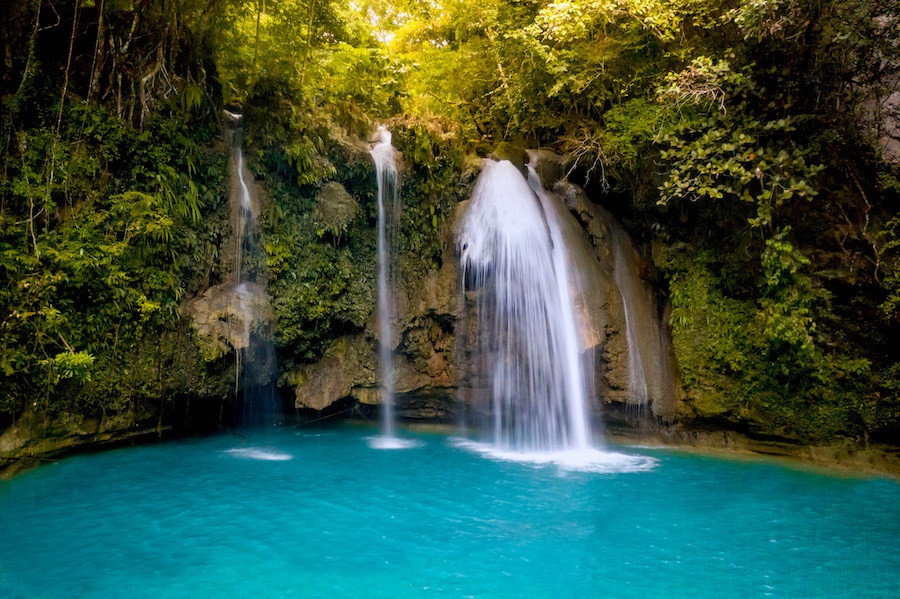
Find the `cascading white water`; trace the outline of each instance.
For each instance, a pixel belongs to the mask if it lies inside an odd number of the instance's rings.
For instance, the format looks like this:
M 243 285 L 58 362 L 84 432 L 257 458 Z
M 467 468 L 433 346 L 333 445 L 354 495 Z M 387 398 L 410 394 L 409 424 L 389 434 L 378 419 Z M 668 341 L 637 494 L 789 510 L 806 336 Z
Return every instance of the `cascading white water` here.
M 474 292 L 478 325 L 478 342 L 474 360 L 482 362 L 492 403 L 494 444 L 503 450 L 553 452 L 589 449 L 591 437 L 587 406 L 589 386 L 580 353 L 582 345 L 577 328 L 570 285 L 576 273 L 571 273 L 556 206 L 541 188 L 537 175 L 532 171 L 530 184 L 512 163 L 486 161 L 458 234 L 462 276 L 465 286 Z
M 235 316 L 240 325 L 237 345 L 235 351 L 235 395 L 241 397 L 241 411 L 239 422 L 243 427 L 268 428 L 275 424 L 278 408 L 274 386 L 275 364 L 274 347 L 265 324 L 270 318 L 270 308 L 265 288 L 265 274 L 254 267 L 254 263 L 259 261 L 258 223 L 250 191 L 246 181 L 242 149 L 242 130 L 240 126 L 241 115 L 228 114 L 235 127 L 232 131 L 232 162 L 233 166 L 231 200 L 235 241 L 234 260 L 232 269 Z
M 397 225 L 400 203 L 399 195 L 400 183 L 399 174 L 390 132 L 385 127 L 378 127 L 378 142 L 370 152 L 376 168 L 378 204 L 377 227 L 377 249 L 378 261 L 377 284 L 377 323 L 379 340 L 379 366 L 381 390 L 381 407 L 380 412 L 381 434 L 383 439 L 392 440 L 395 436 L 394 393 L 394 378 L 392 354 L 393 342 L 391 322 L 392 314 L 390 249 L 394 230 Z
M 566 371 L 565 382 L 565 390 L 571 436 L 571 447 L 581 449 L 585 448 L 589 445 L 590 433 L 587 414 L 588 396 L 587 391 L 589 387 L 580 354 L 581 342 L 576 324 L 574 308 L 574 299 L 571 292 L 570 280 L 578 281 L 577 274 L 569 267 L 568 250 L 563 235 L 557 207 L 543 189 L 540 177 L 530 165 L 528 171 L 528 183 L 541 203 L 544 215 L 547 220 L 552 245 L 551 250 L 553 261 L 560 309 L 559 316 L 561 326 L 563 351 L 562 357 Z

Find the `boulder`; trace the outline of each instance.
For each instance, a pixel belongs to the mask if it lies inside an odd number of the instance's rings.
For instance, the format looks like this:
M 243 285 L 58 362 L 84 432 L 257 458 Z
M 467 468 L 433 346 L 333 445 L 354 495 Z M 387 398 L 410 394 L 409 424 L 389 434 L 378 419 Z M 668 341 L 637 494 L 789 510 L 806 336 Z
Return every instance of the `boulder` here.
M 550 150 L 544 149 L 532 149 L 527 151 L 530 166 L 533 167 L 542 180 L 545 188 L 552 190 L 557 183 L 565 179 L 571 166 L 570 161 Z M 569 207 L 568 199 L 566 198 Z
M 315 207 L 313 211 L 313 217 L 320 225 L 323 230 L 333 235 L 338 236 L 344 233 L 359 211 L 359 205 L 355 198 L 347 192 L 343 185 L 337 182 L 328 182 L 321 187 L 315 198 Z
M 295 407 L 322 410 L 337 401 L 351 395 L 351 390 L 355 387 L 376 388 L 377 359 L 375 355 L 374 346 L 361 335 L 341 337 L 333 341 L 321 359 L 317 363 L 299 366 L 285 376 L 285 382 L 295 387 Z M 372 395 L 365 395 L 370 400 L 363 403 L 374 403 Z
M 528 162 L 528 156 L 524 147 L 513 142 L 501 142 L 495 146 L 493 150 L 488 156 L 489 158 L 497 161 L 508 160 L 522 172 L 524 176 L 527 176 L 527 170 L 526 166 Z
M 426 413 L 447 414 L 455 393 L 457 372 L 453 357 L 455 324 L 458 313 L 458 273 L 450 245 L 445 253 L 440 269 L 414 281 L 408 281 L 400 287 L 395 308 L 394 384 L 398 413 L 405 418 L 427 418 Z M 282 380 L 295 388 L 295 405 L 299 408 L 322 410 L 339 400 L 350 397 L 363 404 L 375 405 L 381 402 L 381 391 L 379 386 L 377 348 L 373 332 L 342 337 L 333 341 L 319 362 L 298 366 Z
M 211 287 L 200 295 L 189 300 L 182 306 L 182 313 L 189 321 L 204 359 L 209 362 L 216 360 L 232 350 L 248 348 L 250 341 L 250 333 L 258 327 L 267 325 L 273 321 L 273 314 L 264 288 L 257 283 L 247 282 L 238 286 L 228 283 Z

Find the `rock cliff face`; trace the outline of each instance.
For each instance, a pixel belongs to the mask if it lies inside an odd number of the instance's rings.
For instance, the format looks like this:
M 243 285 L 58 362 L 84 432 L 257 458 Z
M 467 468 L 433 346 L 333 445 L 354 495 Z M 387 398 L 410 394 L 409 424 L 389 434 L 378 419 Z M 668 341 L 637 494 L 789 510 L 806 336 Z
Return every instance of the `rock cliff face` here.
M 636 251 L 629 245 L 630 260 L 617 260 L 615 243 L 632 243 L 607 211 L 591 203 L 580 188 L 567 182 L 565 161 L 548 151 L 532 152 L 531 160 L 547 186 L 553 186 L 555 199 L 566 205 L 565 231 L 583 291 L 576 296 L 578 318 L 584 342 L 583 350 L 593 355 L 595 377 L 593 409 L 595 416 L 621 421 L 644 419 L 648 412 L 666 421 L 674 420 L 680 395 L 671 357 L 671 348 L 653 292 L 640 276 L 641 263 Z M 419 279 L 401 281 L 394 321 L 397 343 L 394 352 L 398 414 L 405 419 L 449 421 L 466 409 L 459 403 L 479 391 L 477 382 L 468 379 L 460 366 L 466 335 L 460 335 L 462 301 L 455 244 L 456 224 L 467 207 L 468 200 L 458 204 L 454 225 L 444 232 L 447 237 L 440 268 Z M 281 381 L 294 388 L 296 407 L 321 410 L 348 398 L 367 405 L 379 402 L 374 323 L 364 333 L 336 339 L 319 362 L 296 367 Z M 634 288 L 632 302 L 638 302 L 626 314 L 620 280 L 614 269 L 634 269 L 627 277 Z M 633 387 L 635 378 L 643 380 L 646 390 L 638 397 Z M 629 359 L 630 352 L 639 352 L 643 359 L 637 363 Z
M 605 403 L 620 412 L 622 407 L 637 408 L 632 415 L 642 419 L 642 407 L 648 407 L 653 415 L 671 423 L 675 418 L 681 394 L 677 380 L 670 338 L 663 319 L 664 307 L 659 304 L 655 292 L 643 277 L 646 267 L 625 230 L 604 208 L 591 202 L 580 188 L 561 179 L 554 186 L 555 195 L 563 199 L 580 226 L 572 231 L 570 239 L 577 241 L 573 247 L 589 242 L 593 257 L 593 264 L 583 259 L 578 262 L 583 272 L 588 272 L 599 281 L 606 300 L 606 304 L 590 306 L 591 313 L 604 315 L 604 335 L 597 338 L 596 350 L 599 354 L 595 367 L 598 393 Z
M 222 357 L 231 351 L 245 349 L 250 345 L 250 335 L 254 328 L 271 323 L 273 318 L 271 309 L 265 294 L 265 289 L 255 283 L 245 283 L 241 289 L 229 282 L 211 287 L 198 296 L 187 301 L 182 308 L 182 314 L 188 318 L 204 359 L 211 362 Z
M 23 415 L 19 420 L 0 435 L 0 479 L 51 460 L 56 456 L 78 449 L 107 446 L 133 439 L 159 437 L 164 431 L 154 415 L 126 412 L 107 418 L 89 418 L 79 415 L 70 415 L 60 418 L 50 419 L 30 413 Z
M 595 418 L 638 427 L 651 415 L 672 422 L 677 412 L 680 395 L 671 358 L 671 349 L 654 292 L 641 277 L 645 266 L 625 231 L 606 210 L 590 201 L 581 188 L 566 181 L 571 167 L 564 158 L 546 150 L 526 150 L 510 143 L 493 149 L 492 159 L 511 159 L 524 171 L 526 162 L 533 167 L 560 206 L 572 264 L 580 280 L 572 283 L 583 349 L 594 365 L 592 408 Z M 461 295 L 456 244 L 457 227 L 470 202 L 461 200 L 443 232 L 443 251 L 438 268 L 412 274 L 404 271 L 397 286 L 393 318 L 396 409 L 399 416 L 409 420 L 452 421 L 484 392 L 484 381 L 473 380 L 462 366 L 470 333 L 457 328 L 475 323 L 475 318 L 463 319 L 464 308 L 471 309 L 471 302 Z M 293 394 L 295 407 L 320 412 L 346 403 L 375 406 L 381 401 L 378 377 L 376 328 L 373 315 L 366 327 L 333 339 L 317 362 L 289 364 L 278 381 L 281 388 Z M 274 320 L 264 287 L 251 282 L 238 286 L 232 281 L 211 287 L 182 306 L 204 359 L 211 363 L 225 359 L 230 352 L 249 347 L 251 332 L 268 326 Z M 312 204 L 312 221 L 334 244 L 352 233 L 351 222 L 362 210 L 355 196 L 363 197 L 362 191 L 333 182 L 322 184 Z M 257 211 L 266 195 L 247 176 Z M 232 163 L 232 205 L 238 195 Z M 474 179 L 469 172 L 458 184 L 468 186 Z M 226 250 L 224 260 L 240 265 Z M 237 223 L 238 213 L 233 207 L 232 221 Z M 236 238 L 225 249 L 237 248 Z
M 900 64 L 890 58 L 891 54 L 886 47 L 879 57 L 881 64 L 881 76 L 876 82 L 864 88 L 868 97 L 862 104 L 861 123 L 863 130 L 880 150 L 884 161 L 889 164 L 900 165 Z M 878 30 L 888 30 L 894 17 L 880 16 L 875 19 L 875 25 Z M 893 42 L 895 49 L 898 43 L 895 39 Z
M 459 314 L 458 273 L 452 251 L 446 251 L 440 269 L 427 274 L 425 280 L 403 281 L 397 298 L 393 324 L 395 332 L 394 364 L 397 413 L 405 419 L 451 421 L 458 378 L 457 366 L 453 359 L 455 325 Z M 364 333 L 340 337 L 331 343 L 323 358 L 316 363 L 298 366 L 284 376 L 282 381 L 295 389 L 295 407 L 322 410 L 338 401 L 349 397 L 362 404 L 375 405 L 381 400 L 377 377 L 378 367 L 375 340 L 375 323 L 372 322 Z

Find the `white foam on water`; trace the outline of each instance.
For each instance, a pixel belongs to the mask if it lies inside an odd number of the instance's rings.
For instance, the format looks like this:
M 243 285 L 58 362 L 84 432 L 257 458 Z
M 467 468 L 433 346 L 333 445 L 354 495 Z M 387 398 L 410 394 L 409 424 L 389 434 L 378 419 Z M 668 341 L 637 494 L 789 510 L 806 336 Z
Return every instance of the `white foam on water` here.
M 500 448 L 493 444 L 483 443 L 457 437 L 450 440 L 453 445 L 462 449 L 475 452 L 491 459 L 529 464 L 537 466 L 554 465 L 564 470 L 610 474 L 615 473 L 631 473 L 652 471 L 659 461 L 652 457 L 619 453 L 590 448 L 542 452 L 538 451 L 518 451 Z
M 227 450 L 224 452 L 238 458 L 268 461 L 288 461 L 293 459 L 292 455 L 284 453 L 252 447 L 248 448 L 239 448 Z
M 385 450 L 408 449 L 420 446 L 423 444 L 419 441 L 404 439 L 392 436 L 378 435 L 379 436 L 368 437 L 369 446 L 373 449 Z

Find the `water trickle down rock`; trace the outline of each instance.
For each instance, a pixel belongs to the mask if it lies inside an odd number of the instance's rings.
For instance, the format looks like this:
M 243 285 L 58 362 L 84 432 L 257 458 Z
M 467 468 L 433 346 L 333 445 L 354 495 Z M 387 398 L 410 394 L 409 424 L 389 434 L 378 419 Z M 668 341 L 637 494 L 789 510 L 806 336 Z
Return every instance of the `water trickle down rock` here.
M 631 238 L 622 226 L 606 209 L 590 202 L 579 187 L 563 180 L 555 184 L 554 191 L 563 196 L 591 243 L 603 271 L 611 276 L 612 292 L 609 296 L 607 337 L 597 369 L 601 391 L 607 403 L 627 406 L 639 417 L 643 408 L 649 408 L 652 415 L 668 421 L 674 420 L 680 393 L 672 355 L 671 340 L 664 324 L 654 290 L 641 276 L 641 258 Z
M 552 451 L 587 448 L 593 443 L 588 408 L 591 394 L 584 349 L 586 344 L 577 315 L 572 286 L 580 290 L 576 269 L 570 267 L 568 250 L 558 206 L 541 190 L 538 176 L 531 170 L 531 185 L 510 161 L 487 161 L 484 165 L 458 233 L 462 285 L 472 293 L 475 337 L 468 362 L 473 386 L 486 388 L 488 393 L 463 398 L 491 417 L 495 445 L 516 450 Z M 476 405 L 489 398 L 490 405 Z
M 259 241 L 258 209 L 248 183 L 250 176 L 243 161 L 241 116 L 227 113 L 231 143 L 229 205 L 233 235 L 229 281 L 209 288 L 200 295 L 186 302 L 182 312 L 189 318 L 205 360 L 214 361 L 233 349 L 235 353 L 235 396 L 241 398 L 240 424 L 249 427 L 268 427 L 275 423 L 279 411 L 275 395 L 275 358 L 271 335 L 273 313 L 266 290 L 266 279 Z

